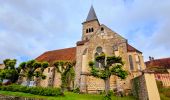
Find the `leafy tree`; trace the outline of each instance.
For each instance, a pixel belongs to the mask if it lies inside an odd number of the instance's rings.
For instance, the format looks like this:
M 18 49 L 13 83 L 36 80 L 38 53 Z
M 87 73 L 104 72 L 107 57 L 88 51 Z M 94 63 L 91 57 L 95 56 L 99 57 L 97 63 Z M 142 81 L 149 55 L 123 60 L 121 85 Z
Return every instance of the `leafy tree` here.
M 44 70 L 50 65 L 46 62 L 38 62 L 34 60 L 31 60 L 27 62 L 22 62 L 19 66 L 20 69 L 22 69 L 22 73 L 20 73 L 20 76 L 25 77 L 26 77 L 27 83 L 27 85 L 29 85 L 31 80 L 33 80 L 34 77 L 37 78 L 45 79 L 46 77 L 47 76 L 43 75 Z
M 54 65 L 58 73 L 60 73 L 61 77 L 61 91 L 63 95 L 64 93 L 65 88 L 70 88 L 71 82 L 74 80 L 75 74 L 73 66 L 76 64 L 74 62 L 62 61 L 58 61 L 54 63 Z
M 105 89 L 106 95 L 107 97 L 110 89 L 110 79 L 111 75 L 113 75 L 117 76 L 122 79 L 125 79 L 126 78 L 128 74 L 127 71 L 123 70 L 122 66 L 124 65 L 124 64 L 121 57 L 112 56 L 106 57 L 104 53 L 101 54 L 94 59 L 103 66 L 101 67 L 103 68 L 97 68 L 94 63 L 94 61 L 90 61 L 89 64 L 89 65 L 91 69 L 90 71 L 92 76 L 99 78 L 104 80 L 105 84 Z
M 13 83 L 17 81 L 19 76 L 20 70 L 20 69 L 15 67 L 16 63 L 17 60 L 15 59 L 11 60 L 13 59 L 5 59 L 3 62 L 5 66 L 4 69 L 3 68 L 0 72 L 0 76 L 1 80 L 6 79 L 8 79 Z

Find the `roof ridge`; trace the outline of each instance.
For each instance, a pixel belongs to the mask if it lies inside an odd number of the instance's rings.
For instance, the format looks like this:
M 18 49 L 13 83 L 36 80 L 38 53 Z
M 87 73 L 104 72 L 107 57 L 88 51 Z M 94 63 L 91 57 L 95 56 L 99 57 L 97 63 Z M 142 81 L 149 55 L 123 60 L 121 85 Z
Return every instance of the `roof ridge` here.
M 52 50 L 44 52 L 45 53 L 50 52 L 63 50 L 77 48 L 75 47 L 67 47 L 69 48 L 64 48 L 60 49 Z

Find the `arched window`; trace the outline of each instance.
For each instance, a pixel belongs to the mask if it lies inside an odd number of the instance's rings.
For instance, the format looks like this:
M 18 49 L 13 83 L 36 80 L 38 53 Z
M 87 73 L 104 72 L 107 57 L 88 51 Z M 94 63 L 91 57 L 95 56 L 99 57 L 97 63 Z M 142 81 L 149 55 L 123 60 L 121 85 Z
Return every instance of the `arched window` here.
M 91 30 L 89 27 L 89 32 L 90 34 Z
M 93 29 L 93 28 L 91 28 L 91 32 L 95 31 Z
M 88 29 L 86 29 L 86 33 L 88 33 Z
M 105 28 L 101 27 L 101 31 L 104 31 L 104 29 Z
M 99 47 L 96 48 L 96 52 L 94 56 L 95 58 L 101 54 L 103 54 L 104 53 L 102 49 L 103 48 L 99 46 Z M 95 61 L 95 66 L 101 68 L 102 66 L 99 62 Z
M 99 67 L 99 63 L 95 60 L 95 66 L 98 67 Z M 96 52 L 94 56 L 95 59 L 96 57 L 100 55 Z
M 130 66 L 130 70 L 134 70 L 133 61 L 132 57 L 133 56 L 129 55 L 129 60 Z

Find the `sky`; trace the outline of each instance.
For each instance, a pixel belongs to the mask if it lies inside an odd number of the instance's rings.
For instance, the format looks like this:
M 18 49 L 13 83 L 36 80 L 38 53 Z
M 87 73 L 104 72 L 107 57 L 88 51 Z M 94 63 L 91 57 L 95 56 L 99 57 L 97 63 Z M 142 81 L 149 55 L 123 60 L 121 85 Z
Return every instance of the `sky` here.
M 170 0 L 0 0 L 0 62 L 1 64 L 5 58 L 17 59 L 19 63 L 20 62 L 29 60 L 34 59 L 43 53 L 47 51 L 59 49 L 63 48 L 74 47 L 77 41 L 81 40 L 82 30 L 82 22 L 84 22 L 90 9 L 91 5 L 93 5 L 100 23 L 104 24 L 127 39 L 128 39 L 128 43 L 132 45 L 139 50 L 143 52 L 144 60 L 147 61 L 149 56 L 152 56 L 156 59 L 161 58 L 170 57 Z

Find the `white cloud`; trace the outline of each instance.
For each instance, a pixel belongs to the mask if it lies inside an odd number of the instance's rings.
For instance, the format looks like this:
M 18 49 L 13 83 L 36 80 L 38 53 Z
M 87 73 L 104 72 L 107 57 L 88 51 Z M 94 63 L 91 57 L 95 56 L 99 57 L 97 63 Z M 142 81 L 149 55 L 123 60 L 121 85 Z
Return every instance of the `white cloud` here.
M 92 1 L 72 0 L 66 1 L 68 0 L 0 0 L 0 50 L 0 63 L 5 58 L 16 58 L 21 61 L 27 58 L 31 59 L 36 57 L 45 51 L 55 49 L 68 47 L 75 46 L 75 42 L 81 38 L 81 23 L 85 20 Z M 154 56 L 155 58 L 166 57 L 170 56 L 170 44 L 169 40 L 170 30 L 170 0 L 106 0 L 94 0 L 93 3 L 95 9 L 98 17 L 100 21 L 107 25 L 112 29 L 122 35 L 129 40 L 130 44 L 142 51 L 144 55 L 146 60 L 148 56 Z

